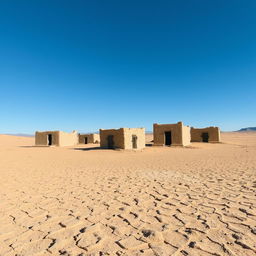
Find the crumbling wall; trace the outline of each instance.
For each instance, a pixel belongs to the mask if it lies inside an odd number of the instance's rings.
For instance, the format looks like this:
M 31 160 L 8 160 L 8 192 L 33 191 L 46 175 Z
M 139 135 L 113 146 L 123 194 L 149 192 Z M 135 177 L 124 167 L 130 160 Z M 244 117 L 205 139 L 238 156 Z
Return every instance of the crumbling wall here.
M 96 133 L 94 134 L 93 135 L 93 143 L 100 143 L 100 135 Z
M 208 133 L 209 137 L 208 143 L 209 142 L 213 142 L 211 143 L 219 142 L 221 141 L 220 136 L 220 131 L 219 127 L 215 127 L 197 128 L 193 128 L 192 126 L 191 131 L 191 142 L 201 142 L 203 141 L 202 134 L 204 133 Z

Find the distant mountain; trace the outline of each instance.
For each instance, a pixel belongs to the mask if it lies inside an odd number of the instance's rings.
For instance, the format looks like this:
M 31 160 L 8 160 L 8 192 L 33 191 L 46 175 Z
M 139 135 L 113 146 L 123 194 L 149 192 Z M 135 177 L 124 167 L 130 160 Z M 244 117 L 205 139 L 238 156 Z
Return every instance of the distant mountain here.
M 21 137 L 34 137 L 34 135 L 30 134 L 16 133 L 18 134 L 4 134 L 7 135 Z
M 256 131 L 256 127 L 246 127 L 248 128 L 243 128 L 237 131 L 239 132 L 243 132 L 252 131 Z

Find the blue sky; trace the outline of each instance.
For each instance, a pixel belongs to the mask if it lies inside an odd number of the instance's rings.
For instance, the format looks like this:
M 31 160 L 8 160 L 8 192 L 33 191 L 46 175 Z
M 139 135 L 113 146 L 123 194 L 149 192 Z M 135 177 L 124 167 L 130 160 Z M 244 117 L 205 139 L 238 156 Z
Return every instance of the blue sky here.
M 74 1 L 58 0 L 18 1 L 2 0 L 0 6 L 0 133 L 32 133 L 36 130 L 45 130 L 58 129 L 68 131 L 76 129 L 82 132 L 96 131 L 100 128 L 143 127 L 152 131 L 152 123 L 174 123 L 181 120 L 187 125 L 198 127 L 213 125 L 220 126 L 222 130 L 234 130 L 244 127 L 256 125 L 256 0 L 218 0 L 212 1 L 198 0 L 154 1 L 114 0 Z

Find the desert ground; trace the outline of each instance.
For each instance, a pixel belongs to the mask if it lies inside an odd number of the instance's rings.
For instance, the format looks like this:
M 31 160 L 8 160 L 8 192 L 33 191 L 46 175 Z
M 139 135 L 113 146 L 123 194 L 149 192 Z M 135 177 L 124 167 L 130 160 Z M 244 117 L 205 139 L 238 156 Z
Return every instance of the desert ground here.
M 222 133 L 222 144 L 194 143 L 189 147 L 147 147 L 141 151 L 103 150 L 94 145 L 84 145 L 61 148 L 34 147 L 34 138 L 19 137 L 0 135 L 0 255 L 8 256 L 13 255 L 115 255 L 119 256 L 130 255 L 160 256 L 171 255 L 180 256 L 217 255 L 232 255 L 237 256 L 256 255 L 256 133 Z M 153 139 L 148 134 L 148 143 Z

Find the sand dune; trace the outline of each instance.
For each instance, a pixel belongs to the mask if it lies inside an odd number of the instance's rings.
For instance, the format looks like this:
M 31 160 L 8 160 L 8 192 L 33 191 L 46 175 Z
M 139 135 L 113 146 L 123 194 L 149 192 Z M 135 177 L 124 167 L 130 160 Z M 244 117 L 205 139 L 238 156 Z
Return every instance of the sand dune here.
M 120 255 L 134 255 L 189 255 L 193 256 L 204 255 L 256 255 L 256 133 L 223 133 L 223 144 L 193 143 L 189 148 L 148 147 L 141 152 L 102 150 L 96 147 L 84 146 L 61 148 L 33 147 L 34 139 L 1 135 L 0 136 L 0 255 Z M 147 135 L 148 142 L 153 138 Z

